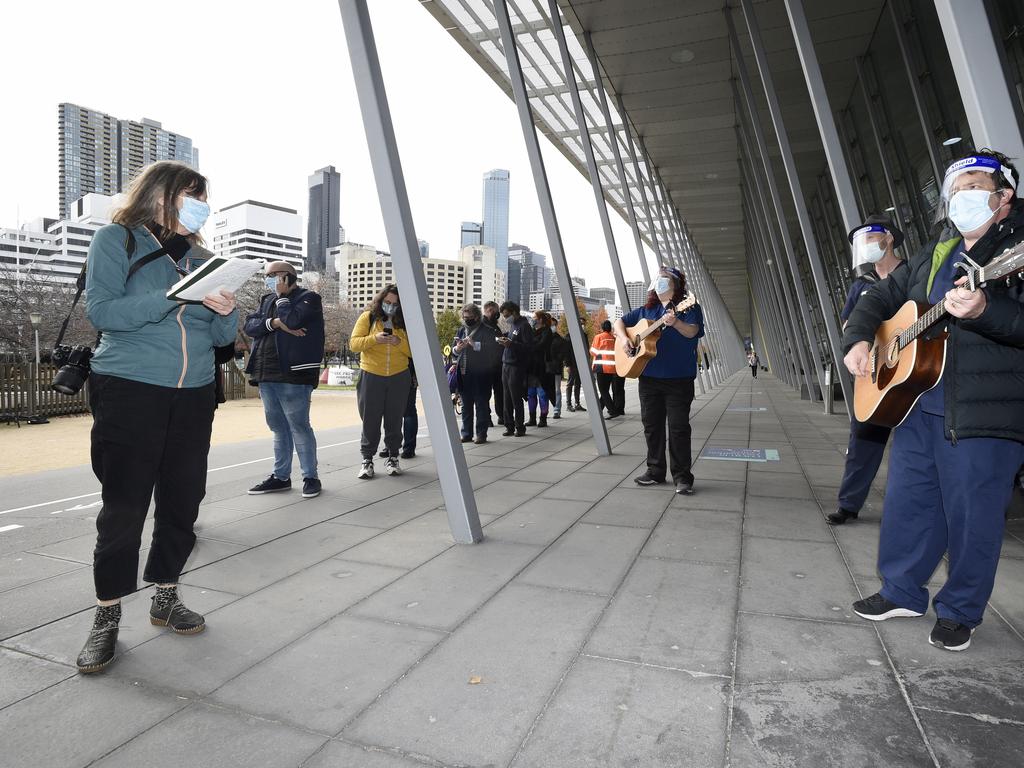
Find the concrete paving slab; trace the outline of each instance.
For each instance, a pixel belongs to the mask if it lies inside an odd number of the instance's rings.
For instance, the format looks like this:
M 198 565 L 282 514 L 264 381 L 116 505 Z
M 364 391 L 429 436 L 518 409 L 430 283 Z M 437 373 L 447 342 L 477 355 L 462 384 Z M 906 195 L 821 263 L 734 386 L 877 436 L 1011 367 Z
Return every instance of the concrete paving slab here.
M 615 526 L 605 526 L 580 523 L 573 527 L 547 550 L 516 579 L 516 583 L 607 594 L 612 594 L 649 535 L 648 530 Z
M 447 635 L 443 633 L 343 615 L 328 622 L 231 681 L 212 695 L 213 701 L 298 727 L 329 735 L 337 734 L 347 722 L 375 700 L 379 694 Z
M 249 594 L 312 565 L 337 555 L 349 548 L 378 534 L 380 529 L 350 525 L 339 525 L 324 523 L 244 551 L 219 562 L 190 571 L 183 576 L 182 583 L 229 592 Z
M 739 684 L 840 679 L 849 675 L 872 674 L 888 664 L 883 648 L 872 626 L 865 622 L 858 624 L 816 621 L 744 613 L 739 616 L 736 679 Z
M 450 549 L 419 568 L 407 574 L 354 608 L 351 613 L 355 615 L 450 631 L 474 612 L 504 586 L 540 552 L 539 547 L 486 539 L 477 546 L 461 546 Z
M 45 766 L 49 768 L 77 768 L 91 763 L 186 706 L 188 702 L 171 698 L 139 686 L 134 686 L 107 679 L 75 675 L 67 680 L 20 701 L 0 711 L 0 731 L 3 735 L 3 761 L 9 766 Z
M 730 675 L 731 671 L 738 571 L 735 566 L 715 565 L 641 558 L 637 562 L 618 591 L 584 650 L 588 654 L 631 661 L 706 674 Z
M 323 737 L 257 718 L 197 703 L 163 721 L 93 765 L 97 768 L 136 768 L 143 765 L 152 768 L 180 768 L 183 762 L 182 750 L 187 746 L 182 737 L 186 733 L 188 754 L 196 755 L 202 763 L 220 768 L 250 768 L 257 765 L 299 765 L 318 750 L 325 741 Z
M 127 653 L 104 674 L 110 677 L 156 686 L 188 696 L 207 694 L 242 672 L 389 583 L 402 574 L 401 570 L 366 564 L 331 560 L 305 570 L 207 615 L 207 629 L 201 634 L 185 637 L 165 633 Z
M 739 515 L 718 510 L 688 509 L 674 509 L 671 505 L 642 551 L 643 556 L 703 562 L 734 564 L 739 562 L 741 520 Z
M 803 474 L 779 473 L 762 473 L 748 480 L 747 496 L 770 497 L 788 499 L 814 499 L 810 488 Z
M 1018 723 L 990 723 L 970 716 L 954 715 L 923 709 L 917 709 L 922 725 L 942 766 L 957 766 L 977 768 L 987 768 L 991 766 L 1024 766 L 1024 728 Z
M 875 675 L 846 677 L 838 680 L 764 683 L 736 688 L 733 726 L 730 743 L 730 764 L 736 768 L 792 768 L 796 766 L 899 766 L 903 768 L 935 768 L 891 674 L 880 668 Z
M 63 573 L 83 568 L 83 563 L 71 561 L 25 552 L 13 555 L 0 559 L 0 593 L 10 589 L 22 586 Z
M 303 764 L 302 768 L 375 768 L 423 768 L 425 763 L 375 748 L 368 748 L 333 740 L 326 743 L 322 749 L 307 762 Z
M 834 542 L 833 535 L 817 503 L 802 499 L 785 499 L 773 497 L 747 496 L 744 531 L 747 535 L 822 542 Z
M 511 765 L 545 768 L 624 766 L 709 768 L 723 763 L 727 712 L 727 694 L 722 680 L 696 679 L 683 673 L 592 659 L 581 659 L 571 670 L 522 752 Z
M 511 760 L 605 604 L 605 598 L 525 586 L 509 586 L 483 608 L 468 624 L 431 654 L 343 732 L 357 741 L 428 755 L 444 763 L 506 764 Z M 469 683 L 475 677 L 480 677 L 479 685 Z
M 337 499 L 325 499 L 323 504 L 311 504 L 295 505 L 245 517 L 239 520 L 212 527 L 204 526 L 201 530 L 203 538 L 230 542 L 252 546 L 256 546 L 296 531 L 336 517 L 363 504 L 360 501 Z
M 849 606 L 859 598 L 834 544 L 762 538 L 744 535 L 741 600 L 740 609 L 746 611 L 845 621 L 862 621 L 854 616 Z
M 519 507 L 527 501 L 537 496 L 547 488 L 548 484 L 501 479 L 487 486 L 475 494 L 478 512 L 482 514 L 501 515 Z
M 5 525 L 13 524 L 22 525 L 20 529 L 7 531 L 0 538 L 0 557 L 4 558 L 23 551 L 36 551 L 54 542 L 91 534 L 95 537 L 95 521 L 86 518 L 56 517 L 46 520 L 36 517 L 5 515 L 3 519 Z M 98 510 L 92 510 L 93 519 Z
M 407 569 L 415 568 L 455 545 L 451 535 L 447 519 L 443 510 L 435 510 L 386 531 L 345 551 L 342 557 L 347 560 L 372 563 Z
M 6 591 L 0 601 L 0 641 L 81 609 L 95 602 L 94 584 L 89 569 L 79 569 Z
M 630 526 L 651 529 L 658 522 L 674 493 L 671 488 L 659 488 L 660 496 L 646 492 L 634 484 L 634 488 L 614 488 L 601 501 L 597 502 L 583 518 L 581 522 Z
M 736 462 L 705 459 L 698 459 L 693 465 L 691 470 L 700 483 L 709 480 L 726 480 L 736 482 L 742 482 L 746 480 L 747 466 L 745 462 Z
M 81 605 L 76 613 L 4 641 L 4 646 L 72 667 L 92 625 L 94 616 L 94 598 Z M 143 643 L 167 633 L 166 629 L 152 625 L 148 619 L 153 589 L 147 588 L 126 597 L 122 600 L 122 617 L 117 644 L 117 653 L 122 653 Z M 190 608 L 205 615 L 239 598 L 239 596 L 218 591 L 184 587 L 180 590 L 182 598 Z
M 394 493 L 386 498 L 363 506 L 332 519 L 332 523 L 387 529 L 405 522 L 440 506 L 444 502 L 440 489 L 423 487 Z M 393 479 L 384 476 L 381 482 Z
M 16 702 L 33 695 L 77 674 L 76 670 L 29 655 L 0 647 L 0 677 L 3 681 L 3 685 L 0 689 L 0 710 Z
M 567 477 L 585 465 L 584 461 L 567 461 L 554 458 L 546 458 L 529 465 L 525 468 L 508 476 L 508 479 L 533 482 L 555 483 Z
M 691 495 L 681 495 L 677 494 L 670 504 L 670 509 L 698 509 L 737 512 L 741 511 L 745 494 L 745 484 L 738 482 L 731 482 L 723 480 L 697 478 Z
M 611 476 L 602 474 L 579 471 L 555 484 L 542 493 L 543 498 L 557 499 L 597 501 L 607 494 L 612 488 L 619 484 L 621 478 L 617 475 Z
M 486 539 L 539 546 L 546 546 L 557 539 L 592 507 L 592 502 L 562 500 L 554 501 L 537 497 L 523 504 L 519 508 L 484 526 L 484 534 Z

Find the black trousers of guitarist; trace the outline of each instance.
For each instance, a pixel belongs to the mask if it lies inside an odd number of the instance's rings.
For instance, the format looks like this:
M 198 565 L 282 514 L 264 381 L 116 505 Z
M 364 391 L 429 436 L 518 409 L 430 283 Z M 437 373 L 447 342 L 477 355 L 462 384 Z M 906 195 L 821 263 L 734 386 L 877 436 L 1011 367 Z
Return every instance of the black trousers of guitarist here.
M 667 379 L 642 376 L 638 380 L 639 386 L 638 391 L 641 409 L 641 418 L 648 450 L 647 459 L 647 472 L 655 481 L 664 482 L 670 468 L 673 482 L 693 484 L 691 445 L 690 409 L 694 396 L 694 378 Z M 666 442 L 671 466 L 666 463 Z

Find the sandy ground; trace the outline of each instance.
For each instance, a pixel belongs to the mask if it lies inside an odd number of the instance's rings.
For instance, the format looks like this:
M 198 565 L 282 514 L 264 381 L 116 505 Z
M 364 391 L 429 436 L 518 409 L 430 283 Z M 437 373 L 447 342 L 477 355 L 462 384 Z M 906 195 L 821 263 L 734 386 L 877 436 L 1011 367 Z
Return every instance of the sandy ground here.
M 89 434 L 93 419 L 87 414 L 55 418 L 45 425 L 0 425 L 0 477 L 71 467 L 89 463 Z M 212 444 L 218 445 L 265 439 L 270 447 L 271 434 L 265 423 L 261 401 L 256 398 L 228 402 L 219 407 L 214 420 Z M 314 391 L 310 420 L 316 431 L 359 424 L 355 391 Z

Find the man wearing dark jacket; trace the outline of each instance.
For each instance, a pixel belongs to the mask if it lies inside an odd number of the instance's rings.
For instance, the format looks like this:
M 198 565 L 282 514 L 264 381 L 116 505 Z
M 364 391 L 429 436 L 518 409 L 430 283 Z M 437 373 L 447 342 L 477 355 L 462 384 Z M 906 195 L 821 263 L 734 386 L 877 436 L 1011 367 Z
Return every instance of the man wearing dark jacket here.
M 253 495 L 289 490 L 293 450 L 297 452 L 303 477 L 303 499 L 319 496 L 322 487 L 317 473 L 316 440 L 309 422 L 311 395 L 318 383 L 324 347 L 324 323 L 321 297 L 317 293 L 298 287 L 296 271 L 288 262 L 280 261 L 267 264 L 265 280 L 269 293 L 262 297 L 259 309 L 247 317 L 244 330 L 255 341 L 246 371 L 253 383 L 259 385 L 267 423 L 274 435 L 274 473 L 248 491 Z
M 1024 239 L 1024 204 L 1016 197 L 1019 175 L 1007 158 L 1000 153 L 984 150 L 952 163 L 945 174 L 939 212 L 946 228 L 911 261 L 908 268 L 896 270 L 861 297 L 848 321 L 843 338 L 846 365 L 855 377 L 869 374 L 869 348 L 877 327 L 908 300 L 942 305 L 948 316 L 924 334 L 930 338 L 947 331 L 945 366 L 938 385 L 920 397 L 894 434 L 880 536 L 878 570 L 884 582 L 879 592 L 853 605 L 858 616 L 875 621 L 924 615 L 928 605 L 927 583 L 945 552 L 949 551 L 948 578 L 933 600 L 937 619 L 928 641 L 952 652 L 966 650 L 982 617 L 993 586 L 1003 536 L 1004 518 L 1015 475 L 1024 460 L 1024 299 L 1020 285 L 997 280 L 971 291 L 960 263 L 968 260 L 983 266 Z
M 507 301 L 501 305 L 499 327 L 501 334 L 497 340 L 504 350 L 502 356 L 502 377 L 504 404 L 504 436 L 524 436 L 526 432 L 524 420 L 524 400 L 527 390 L 527 378 L 531 362 L 534 334 L 529 321 L 521 316 L 519 306 L 515 302 Z

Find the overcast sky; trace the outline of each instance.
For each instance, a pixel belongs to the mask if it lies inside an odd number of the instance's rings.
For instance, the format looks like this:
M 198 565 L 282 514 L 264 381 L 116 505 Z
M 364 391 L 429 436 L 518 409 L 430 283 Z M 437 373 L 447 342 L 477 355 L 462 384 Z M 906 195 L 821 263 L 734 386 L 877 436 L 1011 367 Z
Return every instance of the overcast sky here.
M 178 0 L 174 4 L 115 0 L 50 0 L 6 5 L 0 68 L 5 74 L 6 111 L 0 144 L 0 227 L 41 216 L 58 215 L 57 105 L 65 100 L 122 118 L 159 120 L 165 129 L 191 137 L 200 151 L 201 170 L 209 176 L 214 209 L 250 198 L 307 212 L 307 176 L 318 168 L 333 164 L 341 174 L 341 220 L 349 240 L 388 248 L 336 0 L 300 0 L 286 3 L 261 0 Z M 418 236 L 430 242 L 432 257 L 453 258 L 458 250 L 460 221 L 481 219 L 482 173 L 493 168 L 509 168 L 511 191 L 509 239 L 549 253 L 514 104 L 422 7 L 419 0 L 370 0 L 376 37 Z M 571 271 L 592 286 L 614 285 L 590 183 L 541 137 Z M 642 278 L 629 226 L 612 210 L 611 217 L 627 281 Z

